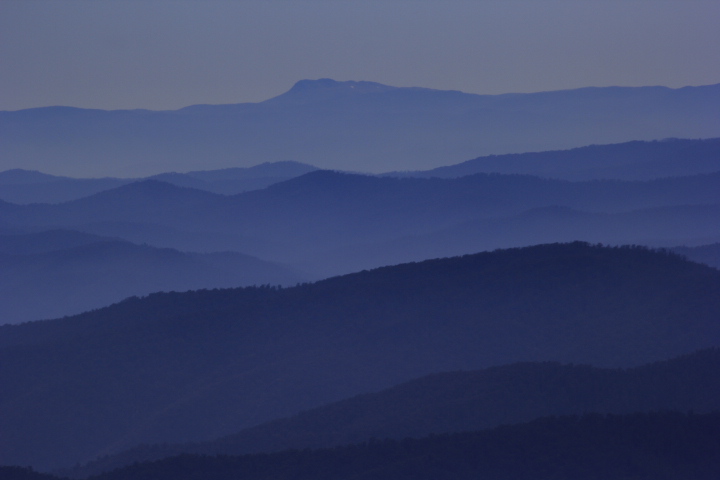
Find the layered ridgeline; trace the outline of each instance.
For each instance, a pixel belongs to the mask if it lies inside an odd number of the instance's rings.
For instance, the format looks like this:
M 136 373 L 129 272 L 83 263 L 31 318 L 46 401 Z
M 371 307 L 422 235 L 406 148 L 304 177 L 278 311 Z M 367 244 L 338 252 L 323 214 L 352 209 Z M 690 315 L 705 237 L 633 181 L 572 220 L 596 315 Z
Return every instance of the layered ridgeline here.
M 385 173 L 384 176 L 454 178 L 481 173 L 521 174 L 568 180 L 649 180 L 667 177 L 705 174 L 720 171 L 720 138 L 702 140 L 680 139 L 668 139 L 660 141 L 636 141 L 619 144 L 595 145 L 568 150 L 487 156 L 457 164 L 429 170 Z M 168 172 L 143 178 L 74 178 L 50 175 L 34 171 L 17 169 L 0 172 L 0 200 L 18 204 L 41 203 L 58 203 L 77 199 L 136 181 L 154 179 L 180 186 L 229 195 L 258 189 L 305 174 L 318 168 L 292 161 L 282 161 L 245 168 L 240 167 L 205 171 L 192 171 L 184 173 Z
M 286 289 L 254 288 L 152 295 L 67 319 L 0 327 L 0 456 L 0 464 L 31 465 L 42 468 L 71 465 L 141 444 L 209 440 L 267 421 L 354 395 L 383 389 L 434 372 L 473 369 L 522 361 L 558 361 L 610 367 L 640 365 L 720 344 L 720 271 L 669 254 L 638 248 L 611 248 L 575 243 L 541 246 L 382 268 Z
M 655 479 L 672 480 L 715 480 L 720 466 L 720 417 L 717 413 L 702 415 L 666 412 L 660 413 L 625 415 L 585 415 L 581 417 L 556 417 L 540 419 L 527 424 L 501 427 L 487 431 L 458 433 L 419 439 L 373 441 L 323 450 L 290 451 L 272 454 L 237 456 L 208 456 L 184 455 L 154 462 L 138 464 L 94 477 L 93 480 L 194 480 L 198 478 L 264 480 L 391 480 L 402 479 L 433 480 L 438 478 L 504 480 L 587 480 L 610 479 L 639 480 Z M 0 475 L 7 472 L 12 480 L 48 480 L 52 479 L 25 469 L 0 467 Z
M 667 247 L 706 245 L 720 240 L 720 173 L 642 181 L 609 181 L 573 182 L 522 175 L 478 174 L 454 179 L 383 178 L 326 171 L 300 174 L 307 165 L 275 164 L 235 172 L 237 178 L 270 180 L 269 174 L 300 175 L 263 189 L 232 196 L 179 186 L 181 174 L 161 176 L 175 184 L 154 180 L 131 183 L 70 202 L 58 204 L 16 205 L 0 201 L 0 293 L 5 300 L 0 307 L 0 324 L 71 315 L 119 301 L 128 296 L 164 291 L 268 284 L 283 285 L 380 266 L 538 243 L 581 240 L 611 244 L 633 243 Z M 2 177 L 18 186 L 34 184 L 54 191 L 44 175 L 15 171 Z M 209 182 L 220 182 L 225 172 L 194 172 Z M 696 256 L 688 250 L 682 252 L 697 260 L 716 265 L 708 254 Z M 695 158 L 701 158 L 704 142 L 694 140 Z
M 156 179 L 175 185 L 229 195 L 257 189 L 307 173 L 317 169 L 312 166 L 290 161 L 266 163 L 246 168 L 239 167 L 208 171 L 191 171 L 186 173 L 168 172 L 141 179 L 123 178 L 74 178 L 50 175 L 35 171 L 16 169 L 0 172 L 0 200 L 18 204 L 43 203 L 58 203 L 74 200 L 97 193 L 141 180 Z
M 0 324 L 61 317 L 109 305 L 131 296 L 140 296 L 159 291 L 183 291 L 199 289 L 271 284 L 293 285 L 308 279 L 303 274 L 286 267 L 235 252 L 224 252 L 201 254 L 135 244 L 117 239 L 64 230 L 51 230 L 34 233 L 0 235 Z
M 574 181 L 606 179 L 627 180 L 649 180 L 667 177 L 691 175 L 718 172 L 720 165 L 720 138 L 701 140 L 679 139 L 667 139 L 652 142 L 636 141 L 619 144 L 586 146 L 569 150 L 534 152 L 517 154 L 495 155 L 480 157 L 457 164 L 424 171 L 396 172 L 385 174 L 389 176 L 455 178 L 480 173 L 523 174 Z
M 264 102 L 229 105 L 199 105 L 175 111 L 109 111 L 59 107 L 0 112 L 0 141 L 3 151 L 0 169 L 23 168 L 59 175 L 139 177 L 165 172 L 238 167 L 290 159 L 328 169 L 354 170 L 359 165 L 371 172 L 429 169 L 484 155 L 565 149 L 587 145 L 670 138 L 706 138 L 719 137 L 720 85 L 673 89 L 662 87 L 594 88 L 526 94 L 482 95 L 417 88 L 397 88 L 369 82 L 340 82 L 324 79 L 301 81 L 284 94 Z
M 289 265 L 320 277 L 397 263 L 471 253 L 489 249 L 578 240 L 619 244 L 625 243 L 668 246 L 709 244 L 720 240 L 720 173 L 634 182 L 614 181 L 569 182 L 523 175 L 478 174 L 454 179 L 383 178 L 318 170 L 262 189 L 231 196 L 177 186 L 155 180 L 133 183 L 78 200 L 54 205 L 17 205 L 0 202 L 0 225 L 8 229 L 68 229 L 185 251 L 206 252 L 233 251 Z
M 668 139 L 660 141 L 636 141 L 619 144 L 595 145 L 568 150 L 487 156 L 457 164 L 429 170 L 385 173 L 384 176 L 454 178 L 481 173 L 521 174 L 568 180 L 649 180 L 667 177 L 705 174 L 720 171 L 720 138 L 702 140 L 680 139 Z M 77 199 L 136 181 L 154 179 L 180 186 L 229 195 L 258 189 L 317 170 L 314 166 L 291 161 L 282 161 L 245 168 L 240 167 L 205 171 L 192 171 L 184 173 L 168 172 L 143 178 L 74 178 L 50 175 L 34 171 L 17 169 L 0 172 L 0 200 L 18 204 L 41 203 L 58 203 Z
M 625 413 L 668 411 L 706 413 L 720 410 L 720 350 L 710 349 L 667 361 L 629 369 L 603 369 L 595 367 L 552 363 L 523 363 L 472 371 L 432 374 L 380 392 L 361 395 L 304 412 L 288 418 L 269 422 L 211 442 L 141 446 L 61 473 L 74 478 L 83 478 L 125 466 L 189 453 L 204 455 L 234 455 L 275 452 L 291 449 L 324 448 L 388 438 L 401 439 L 456 432 L 481 430 L 502 425 L 521 423 L 548 416 L 593 413 Z

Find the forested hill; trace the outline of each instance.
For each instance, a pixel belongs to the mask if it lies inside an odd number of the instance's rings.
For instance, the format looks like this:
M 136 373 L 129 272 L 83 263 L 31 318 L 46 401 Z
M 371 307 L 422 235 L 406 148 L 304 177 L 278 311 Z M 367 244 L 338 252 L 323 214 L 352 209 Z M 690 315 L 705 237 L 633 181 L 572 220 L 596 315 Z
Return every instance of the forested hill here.
M 67 466 L 143 443 L 202 441 L 237 432 L 247 427 L 364 392 L 376 391 L 433 372 L 480 368 L 521 361 L 556 361 L 607 366 L 632 366 L 720 345 L 720 272 L 671 254 L 636 247 L 612 248 L 575 243 L 513 249 L 376 269 L 285 289 L 259 288 L 156 294 L 66 319 L 0 327 L 0 464 Z M 65 436 L 68 424 L 74 425 L 74 438 Z
M 595 480 L 613 479 L 632 480 L 716 480 L 720 465 L 720 414 L 697 415 L 665 412 L 660 414 L 606 415 L 591 414 L 578 417 L 554 417 L 539 419 L 526 424 L 500 427 L 492 430 L 438 435 L 422 439 L 380 440 L 323 450 L 288 451 L 274 454 L 239 456 L 205 456 L 185 455 L 154 462 L 137 464 L 98 476 L 92 480 L 194 480 L 200 478 L 218 480 L 390 480 L 404 479 L 431 480 L 450 478 L 458 480 Z
M 187 453 L 210 455 L 233 455 L 276 452 L 291 449 L 322 448 L 359 443 L 375 438 L 418 438 L 433 434 L 480 430 L 496 426 L 526 422 L 545 416 L 579 414 L 588 412 L 623 414 L 641 412 L 668 411 L 706 413 L 720 410 L 720 349 L 708 349 L 677 358 L 629 369 L 604 369 L 583 365 L 564 365 L 552 362 L 519 363 L 474 371 L 443 372 L 423 377 L 379 392 L 360 395 L 281 419 L 262 424 L 214 441 L 201 443 L 144 445 L 64 472 L 68 476 L 83 478 L 125 466 Z
M 693 261 L 706 264 L 715 268 L 720 269 L 720 243 L 716 243 L 712 244 L 693 247 L 677 247 L 671 250 L 682 255 Z

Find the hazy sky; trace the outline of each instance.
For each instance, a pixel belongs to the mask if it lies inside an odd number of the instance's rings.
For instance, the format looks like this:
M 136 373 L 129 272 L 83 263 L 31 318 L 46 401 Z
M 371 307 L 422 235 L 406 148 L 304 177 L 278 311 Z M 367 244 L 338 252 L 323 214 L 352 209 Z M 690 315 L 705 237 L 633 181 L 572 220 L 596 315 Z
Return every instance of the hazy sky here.
M 456 0 L 434 1 L 412 0 L 305 0 L 221 1 L 181 0 L 0 0 L 0 111 L 52 105 L 110 109 L 125 108 L 176 109 L 190 104 L 256 102 L 284 93 L 299 79 L 369 80 L 397 86 L 416 86 L 488 94 L 566 89 L 586 86 L 697 85 L 720 83 L 720 0 Z

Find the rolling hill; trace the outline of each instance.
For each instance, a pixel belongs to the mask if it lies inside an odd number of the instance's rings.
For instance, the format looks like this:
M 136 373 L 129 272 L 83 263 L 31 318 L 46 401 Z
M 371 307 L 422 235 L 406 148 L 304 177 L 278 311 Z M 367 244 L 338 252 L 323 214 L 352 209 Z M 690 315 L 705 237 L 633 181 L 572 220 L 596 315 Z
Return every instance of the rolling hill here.
M 318 170 L 262 189 L 229 197 L 152 180 L 134 183 L 59 205 L 16 205 L 0 202 L 0 224 L 10 228 L 69 229 L 163 247 L 196 252 L 238 251 L 266 260 L 291 265 L 318 277 L 340 274 L 385 265 L 510 246 L 523 246 L 537 243 L 580 240 L 617 244 L 640 243 L 662 246 L 709 244 L 720 236 L 720 173 L 637 182 L 609 181 L 572 182 L 521 175 L 480 174 L 454 179 L 385 178 Z
M 98 193 L 142 180 L 159 180 L 181 187 L 187 187 L 227 195 L 231 195 L 262 188 L 315 170 L 312 166 L 290 161 L 266 163 L 246 168 L 233 168 L 211 171 L 193 171 L 185 173 L 168 172 L 142 179 L 122 178 L 74 178 L 49 175 L 34 171 L 17 169 L 0 172 L 0 200 L 18 204 L 45 203 L 60 203 L 75 200 Z
M 197 478 L 267 480 L 273 479 L 318 480 L 375 480 L 452 478 L 462 480 L 486 479 L 549 480 L 581 480 L 614 479 L 637 480 L 654 479 L 673 480 L 677 479 L 714 480 L 720 467 L 720 420 L 717 413 L 703 415 L 660 412 L 648 414 L 618 415 L 591 415 L 543 418 L 526 424 L 500 427 L 487 431 L 458 433 L 418 439 L 372 441 L 361 444 L 319 450 L 289 451 L 272 454 L 237 456 L 209 456 L 187 455 L 134 465 L 98 476 L 94 480 L 193 480 Z M 19 480 L 42 479 L 25 470 L 15 469 L 12 473 L 24 474 Z
M 512 364 L 483 370 L 439 373 L 417 379 L 380 392 L 361 395 L 250 428 L 233 435 L 205 443 L 142 446 L 92 462 L 84 467 L 61 472 L 74 478 L 91 476 L 125 466 L 188 453 L 206 455 L 235 455 L 276 452 L 292 449 L 325 448 L 389 438 L 397 440 L 457 432 L 481 430 L 497 426 L 527 422 L 542 417 L 588 413 L 619 414 L 665 411 L 708 413 L 720 410 L 720 350 L 710 349 L 670 360 L 630 369 L 604 369 L 583 365 L 563 365 L 549 362 Z
M 434 372 L 473 369 L 524 361 L 553 361 L 611 367 L 630 367 L 720 345 L 720 271 L 687 261 L 676 255 L 639 248 L 611 248 L 575 243 L 522 248 L 381 268 L 284 289 L 270 287 L 157 294 L 65 319 L 0 326 L 0 456 L 0 464 L 32 465 L 43 468 L 65 466 L 144 443 L 206 441 L 276 418 L 362 393 L 380 390 Z M 73 425 L 74 439 L 66 437 L 66 425 Z
M 0 236 L 0 295 L 3 299 L 0 309 L 0 323 L 14 323 L 66 316 L 106 306 L 132 296 L 141 296 L 160 291 L 183 291 L 204 288 L 214 288 L 269 284 L 293 285 L 307 279 L 300 272 L 246 255 L 232 252 L 205 254 L 189 253 L 159 248 L 69 231 L 48 231 L 29 234 Z
M 675 252 L 685 256 L 693 261 L 706 264 L 715 268 L 720 269 L 720 243 L 715 243 L 713 244 L 696 246 L 694 247 L 677 247 L 672 250 Z

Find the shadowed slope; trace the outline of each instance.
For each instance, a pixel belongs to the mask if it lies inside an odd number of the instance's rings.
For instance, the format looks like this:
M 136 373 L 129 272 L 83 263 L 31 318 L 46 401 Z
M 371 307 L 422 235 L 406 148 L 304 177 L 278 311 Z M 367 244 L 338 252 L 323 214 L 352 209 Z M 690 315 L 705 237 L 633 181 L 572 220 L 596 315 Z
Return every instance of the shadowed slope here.
M 274 454 L 214 457 L 187 455 L 127 467 L 93 478 L 100 480 L 192 480 L 196 478 L 266 480 L 395 480 L 399 479 L 434 480 L 439 478 L 504 480 L 588 480 L 611 479 L 636 480 L 658 479 L 669 480 L 714 480 L 720 467 L 720 414 L 697 415 L 666 412 L 660 413 L 625 415 L 592 415 L 544 418 L 526 424 L 501 427 L 486 431 L 457 433 L 417 439 L 375 441 L 323 450 L 290 451 Z
M 263 424 L 215 441 L 197 444 L 186 444 L 143 446 L 90 463 L 86 467 L 64 472 L 74 477 L 84 477 L 135 463 L 159 459 L 185 453 L 212 455 L 233 455 L 298 449 L 330 447 L 367 441 L 371 439 L 418 437 L 434 434 L 485 429 L 503 424 L 520 423 L 544 416 L 595 413 L 627 413 L 676 410 L 706 413 L 720 410 L 720 350 L 712 349 L 667 361 L 625 370 L 606 369 L 550 363 L 522 363 L 477 371 L 442 373 L 420 378 L 377 393 L 362 395 L 304 412 L 292 417 Z
M 88 460 L 142 443 L 206 440 L 325 403 L 391 386 L 433 372 L 478 368 L 521 361 L 549 360 L 609 366 L 637 365 L 720 344 L 720 271 L 672 255 L 635 248 L 605 248 L 577 243 L 510 250 L 377 269 L 287 289 L 255 288 L 152 295 L 67 319 L 0 327 L 0 399 L 1 463 L 31 464 L 44 467 Z M 59 441 L 67 424 L 73 424 L 76 441 Z

